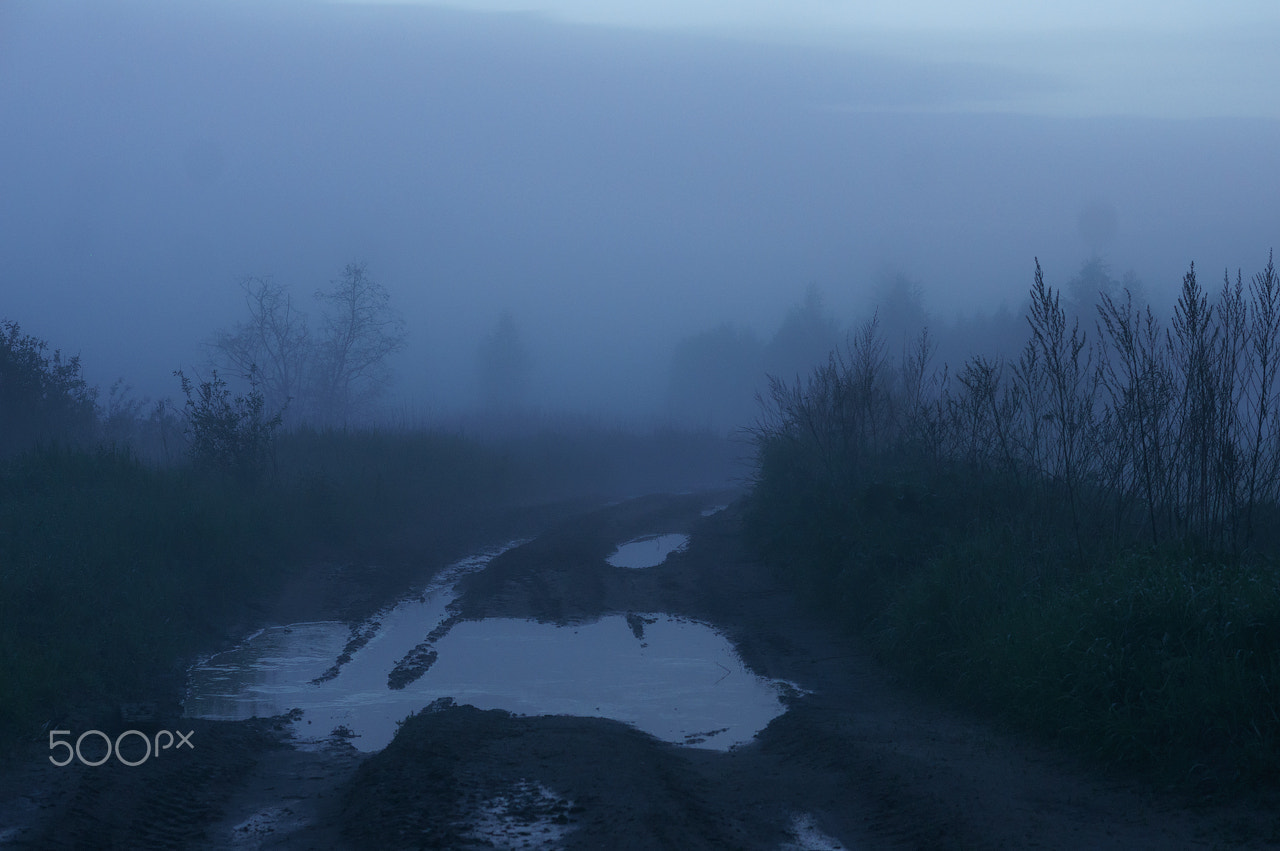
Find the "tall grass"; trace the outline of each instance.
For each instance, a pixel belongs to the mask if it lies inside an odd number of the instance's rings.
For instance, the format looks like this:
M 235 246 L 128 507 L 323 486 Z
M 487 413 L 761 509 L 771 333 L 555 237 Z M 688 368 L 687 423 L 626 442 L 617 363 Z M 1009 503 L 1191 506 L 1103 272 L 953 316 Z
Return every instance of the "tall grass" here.
M 1092 334 L 1070 319 L 1036 263 L 1025 346 L 1016 360 L 973 359 L 954 372 L 932 368 L 927 333 L 897 361 L 885 353 L 874 320 L 803 383 L 773 382 L 756 432 L 757 468 L 749 528 L 758 549 L 822 604 L 871 637 L 886 657 L 933 683 L 1114 760 L 1173 776 L 1218 781 L 1276 775 L 1280 767 L 1276 690 L 1280 680 L 1280 585 L 1275 560 L 1280 454 L 1276 366 L 1280 327 L 1280 283 L 1271 260 L 1246 286 L 1240 273 L 1211 297 L 1190 267 L 1167 328 L 1148 307 L 1101 295 Z

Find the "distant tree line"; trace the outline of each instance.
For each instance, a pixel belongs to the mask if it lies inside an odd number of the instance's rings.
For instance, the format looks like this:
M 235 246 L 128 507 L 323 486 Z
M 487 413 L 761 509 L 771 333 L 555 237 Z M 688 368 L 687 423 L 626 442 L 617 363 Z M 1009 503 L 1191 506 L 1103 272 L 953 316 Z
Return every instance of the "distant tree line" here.
M 806 373 L 841 341 L 839 325 L 829 312 L 817 287 L 810 285 L 801 301 L 790 309 L 771 338 L 765 342 L 752 331 L 727 323 L 686 338 L 678 343 L 672 358 L 668 386 L 668 407 L 673 416 L 698 425 L 720 429 L 747 424 L 754 419 L 755 396 L 763 387 L 766 374 L 774 374 L 795 377 Z
M 977 353 L 989 357 L 1016 356 L 1023 344 L 1027 303 L 1018 312 L 1003 306 L 987 314 L 977 312 L 940 321 L 926 308 L 922 285 L 904 273 L 883 274 L 871 287 L 864 318 L 846 323 L 831 312 L 816 286 L 809 286 L 801 299 L 785 313 L 771 337 L 763 338 L 752 330 L 726 323 L 679 340 L 671 358 L 667 388 L 667 411 L 676 419 L 721 430 L 754 425 L 760 411 L 756 396 L 769 394 L 769 376 L 792 382 L 827 362 L 830 352 L 843 346 L 872 315 L 887 352 L 899 360 L 906 357 L 920 331 L 928 326 L 937 359 L 960 364 Z M 1144 297 L 1143 283 L 1130 271 L 1120 280 L 1113 277 L 1105 261 L 1096 256 L 1086 260 L 1062 289 L 1062 307 L 1068 319 L 1090 322 L 1094 303 L 1102 294 L 1114 298 L 1129 290 L 1139 302 Z
M 114 383 L 104 405 L 82 375 L 79 356 L 67 357 L 44 341 L 24 333 L 15 321 L 0 321 L 0 457 L 12 456 L 38 446 L 91 447 L 95 445 L 124 446 L 154 460 L 169 461 L 182 452 L 199 466 L 253 481 L 267 466 L 273 434 L 282 425 L 342 426 L 367 416 L 389 380 L 388 357 L 404 346 L 405 326 L 384 288 L 369 277 L 364 264 L 350 263 L 329 290 L 315 293 L 322 308 L 319 324 L 313 329 L 286 289 L 268 278 L 246 278 L 242 283 L 249 319 L 213 337 L 213 369 L 207 377 L 175 371 L 186 402 L 180 407 L 166 400 L 155 403 L 134 398 L 123 380 Z M 234 393 L 226 376 L 243 380 L 244 390 Z

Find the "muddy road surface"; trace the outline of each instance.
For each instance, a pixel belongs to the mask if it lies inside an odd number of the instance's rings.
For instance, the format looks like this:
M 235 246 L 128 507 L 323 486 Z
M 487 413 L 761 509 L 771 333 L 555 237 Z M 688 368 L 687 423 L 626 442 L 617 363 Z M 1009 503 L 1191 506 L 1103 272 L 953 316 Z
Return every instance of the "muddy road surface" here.
M 436 697 L 403 723 L 389 746 L 362 751 L 349 730 L 308 730 L 297 714 L 230 722 L 182 717 L 179 684 L 169 684 L 173 699 L 118 723 L 120 729 L 191 731 L 192 748 L 166 751 L 140 765 L 51 766 L 47 746 L 34 745 L 0 777 L 0 848 L 413 848 L 716 849 L 1041 848 L 1087 849 L 1280 847 L 1280 817 L 1265 799 L 1208 804 L 1148 791 L 945 707 L 895 684 L 858 644 L 807 616 L 775 578 L 744 551 L 737 505 L 713 512 L 724 495 L 648 497 L 580 514 L 505 552 L 457 581 L 448 623 L 434 635 L 443 660 L 448 632 L 495 619 L 579 628 L 621 615 L 639 643 L 656 636 L 658 618 L 712 625 L 776 695 L 777 713 L 759 733 L 732 747 L 717 744 L 718 729 L 669 741 L 616 719 L 575 714 L 521 714 L 469 705 L 465 695 Z M 662 533 L 687 533 L 690 541 L 655 567 L 618 567 L 608 560 L 621 543 Z M 314 610 L 289 612 L 298 620 L 324 620 L 340 615 L 332 594 L 314 593 Z M 412 681 L 435 669 L 425 663 L 400 679 Z

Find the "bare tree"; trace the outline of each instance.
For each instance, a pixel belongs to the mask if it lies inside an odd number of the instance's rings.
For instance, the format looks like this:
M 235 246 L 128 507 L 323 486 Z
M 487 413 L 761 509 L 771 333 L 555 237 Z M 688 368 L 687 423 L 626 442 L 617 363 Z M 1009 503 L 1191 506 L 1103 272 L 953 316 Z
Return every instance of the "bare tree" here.
M 343 424 L 366 410 L 384 388 L 390 375 L 386 357 L 403 347 L 405 335 L 404 322 L 391 306 L 387 290 L 367 276 L 364 264 L 349 264 L 331 290 L 315 293 L 323 312 L 319 333 L 312 333 L 306 315 L 296 308 L 289 290 L 268 277 L 246 277 L 241 283 L 250 317 L 230 330 L 217 333 L 211 342 L 214 365 L 231 375 L 254 383 L 268 411 L 283 411 L 288 425 L 309 421 L 324 424 Z
M 247 277 L 240 281 L 250 318 L 230 331 L 218 332 L 210 344 L 214 351 L 214 360 L 217 365 L 246 382 L 255 376 L 267 410 L 286 411 L 289 422 L 298 422 L 305 414 L 306 383 L 313 354 L 312 343 L 305 315 L 294 307 L 290 293 L 269 277 Z
M 319 420 L 332 424 L 344 424 L 364 411 L 383 392 L 390 377 L 387 357 L 403 348 L 406 336 L 404 321 L 390 305 L 390 296 L 385 288 L 368 276 L 364 263 L 353 263 L 346 266 L 342 275 L 328 292 L 317 292 L 316 296 L 326 307 L 323 323 L 323 335 L 316 345 L 313 376 Z

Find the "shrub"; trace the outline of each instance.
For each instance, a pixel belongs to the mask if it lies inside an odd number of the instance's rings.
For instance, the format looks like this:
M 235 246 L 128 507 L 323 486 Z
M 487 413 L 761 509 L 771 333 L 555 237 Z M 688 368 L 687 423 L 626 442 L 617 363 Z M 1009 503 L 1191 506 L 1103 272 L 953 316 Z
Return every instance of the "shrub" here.
M 81 375 L 79 356 L 64 358 L 59 350 L 47 355 L 47 342 L 22 333 L 16 321 L 0 321 L 0 456 L 14 455 L 42 443 L 80 443 L 93 437 L 96 420 L 96 391 L 89 387 Z
M 189 455 L 198 467 L 227 474 L 246 482 L 256 481 L 266 471 L 275 432 L 282 423 L 282 412 L 266 417 L 264 397 L 252 379 L 249 393 L 233 397 L 225 381 L 214 370 L 210 379 L 195 384 L 179 370 L 174 373 L 180 380 L 186 400 L 185 409 Z
M 757 551 L 785 574 L 788 581 L 873 642 L 883 657 L 932 684 L 1106 758 L 1179 781 L 1221 785 L 1280 777 L 1280 720 L 1273 701 L 1280 678 L 1280 585 L 1276 578 L 1280 496 L 1280 417 L 1275 406 L 1280 345 L 1280 279 L 1271 260 L 1247 288 L 1242 275 L 1226 278 L 1215 299 L 1188 269 L 1172 319 L 1165 328 L 1128 293 L 1102 293 L 1097 334 L 1090 342 L 1037 265 L 1028 319 L 1030 338 L 1017 361 L 972 359 L 954 374 L 926 381 L 927 338 L 898 370 L 891 368 L 874 321 L 842 352 L 794 386 L 774 379 L 757 437 L 757 470 L 746 529 Z

